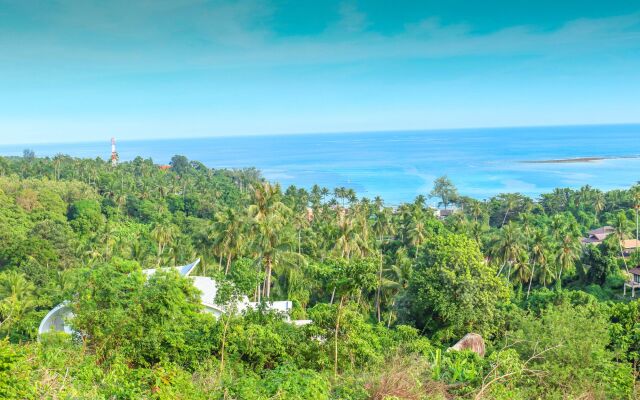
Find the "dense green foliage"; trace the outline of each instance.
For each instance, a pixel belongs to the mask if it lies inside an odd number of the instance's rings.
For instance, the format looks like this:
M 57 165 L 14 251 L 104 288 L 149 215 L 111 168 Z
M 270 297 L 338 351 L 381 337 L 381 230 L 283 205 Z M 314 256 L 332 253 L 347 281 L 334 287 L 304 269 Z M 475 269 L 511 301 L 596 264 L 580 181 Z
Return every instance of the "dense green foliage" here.
M 640 305 L 621 294 L 626 271 L 640 262 L 639 254 L 623 250 L 621 240 L 637 238 L 640 186 L 605 193 L 587 186 L 579 190 L 558 189 L 535 200 L 518 194 L 501 194 L 483 202 L 461 196 L 447 177 L 436 180 L 431 196 L 453 213 L 439 220 L 422 195 L 413 202 L 389 208 L 381 199 L 358 199 L 350 188 L 282 188 L 264 181 L 256 170 L 213 170 L 177 155 L 168 168 L 140 158 L 112 167 L 109 162 L 68 157 L 38 158 L 26 151 L 24 157 L 0 158 L 0 336 L 0 398 L 175 399 L 442 399 L 452 397 L 506 399 L 553 398 L 634 399 L 640 358 Z M 185 264 L 201 257 L 197 274 L 214 278 L 220 284 L 218 303 L 224 304 L 241 295 L 255 301 L 290 299 L 294 304 L 292 319 L 311 319 L 311 325 L 298 326 L 263 308 L 241 314 L 229 312 L 218 319 L 201 311 L 199 294 L 189 279 L 172 272 L 159 272 L 147 279 L 141 269 Z M 49 333 L 37 340 L 37 327 L 45 313 L 66 300 L 76 316 L 70 321 L 77 334 Z M 468 332 L 480 333 L 486 341 L 487 356 L 446 350 Z M 583 245 L 580 240 L 589 230 L 608 224 L 615 230 L 601 245 Z

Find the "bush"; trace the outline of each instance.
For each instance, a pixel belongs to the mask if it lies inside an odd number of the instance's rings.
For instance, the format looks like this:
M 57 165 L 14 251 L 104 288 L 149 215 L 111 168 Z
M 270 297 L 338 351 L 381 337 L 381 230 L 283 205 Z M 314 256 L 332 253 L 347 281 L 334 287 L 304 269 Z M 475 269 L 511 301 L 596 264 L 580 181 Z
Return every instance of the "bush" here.
M 104 224 L 104 218 L 101 212 L 100 203 L 94 200 L 78 200 L 70 208 L 68 214 L 68 218 L 73 229 L 81 234 L 89 234 L 97 232 Z
M 12 399 L 28 399 L 35 398 L 35 392 L 30 380 L 30 368 L 25 359 L 25 354 L 24 349 L 10 344 L 7 339 L 0 340 L 0 398 L 9 400 Z

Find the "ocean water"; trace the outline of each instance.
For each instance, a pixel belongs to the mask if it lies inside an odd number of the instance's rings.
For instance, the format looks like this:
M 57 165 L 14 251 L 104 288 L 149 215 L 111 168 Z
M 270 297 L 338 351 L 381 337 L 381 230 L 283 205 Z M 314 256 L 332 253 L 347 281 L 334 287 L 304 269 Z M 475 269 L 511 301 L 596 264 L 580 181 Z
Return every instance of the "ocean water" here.
M 283 186 L 294 185 L 307 188 L 317 184 L 331 188 L 343 186 L 354 188 L 360 196 L 373 197 L 380 195 L 389 205 L 412 200 L 417 194 L 428 194 L 436 177 L 448 175 L 462 194 L 482 199 L 504 192 L 520 192 L 534 197 L 558 187 L 578 187 L 588 184 L 605 190 L 628 187 L 640 180 L 640 125 L 612 125 L 608 126 L 587 126 L 380 132 L 199 138 L 183 138 L 149 141 L 118 141 L 118 150 L 121 160 L 131 160 L 137 156 L 150 157 L 157 163 L 168 163 L 173 154 L 181 154 L 215 168 L 258 167 L 267 179 L 280 182 Z M 64 144 L 2 145 L 0 137 L 0 155 L 21 155 L 24 148 L 31 148 L 40 156 L 61 153 L 82 157 L 101 157 L 107 159 L 110 154 L 110 137 L 101 142 Z M 531 163 L 526 161 L 537 161 L 580 158 L 585 157 L 605 158 L 591 162 Z

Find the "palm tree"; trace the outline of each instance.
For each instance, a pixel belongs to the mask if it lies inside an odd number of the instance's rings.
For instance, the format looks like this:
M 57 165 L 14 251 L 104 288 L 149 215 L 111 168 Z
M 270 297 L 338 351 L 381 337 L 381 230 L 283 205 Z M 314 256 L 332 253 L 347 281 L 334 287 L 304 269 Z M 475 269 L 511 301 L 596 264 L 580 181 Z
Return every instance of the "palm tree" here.
M 408 238 L 410 243 L 415 249 L 414 258 L 418 259 L 419 253 L 419 249 L 421 245 L 425 242 L 426 238 L 426 230 L 425 223 L 423 217 L 418 219 L 414 219 L 411 224 L 408 233 Z
M 352 213 L 345 209 L 339 209 L 337 215 L 337 220 L 338 236 L 334 245 L 334 249 L 339 255 L 342 258 L 350 259 L 354 255 L 362 255 L 364 251 L 363 241 L 352 217 Z
M 373 226 L 373 230 L 377 238 L 378 244 L 379 258 L 378 281 L 376 295 L 376 307 L 378 322 L 381 320 L 381 294 L 383 283 L 383 245 L 385 241 L 385 236 L 392 234 L 393 230 L 393 226 L 391 223 L 392 214 L 390 208 L 385 208 L 381 202 L 376 201 L 377 205 L 377 209 L 374 215 L 375 219 Z
M 639 229 L 640 229 L 639 224 L 640 200 L 640 185 L 637 185 L 632 188 L 632 198 L 635 211 L 636 219 L 636 241 L 640 240 Z
M 540 265 L 541 269 L 545 267 L 547 263 L 547 254 L 549 247 L 547 236 L 545 232 L 541 230 L 536 230 L 533 236 L 530 250 L 531 258 L 532 269 L 528 286 L 527 293 L 527 299 L 529 296 L 533 279 L 535 275 L 535 271 L 536 265 Z
M 592 199 L 594 191 L 590 185 L 585 185 L 580 188 L 575 194 L 574 200 L 576 208 L 581 208 L 586 204 Z
M 560 267 L 557 280 L 558 288 L 561 288 L 563 271 L 567 270 L 571 267 L 575 265 L 575 261 L 579 258 L 582 251 L 581 244 L 579 238 L 568 233 L 566 233 L 562 239 L 558 248 L 557 261 Z
M 356 199 L 356 195 L 354 190 L 352 189 L 348 189 L 344 187 L 339 187 L 334 190 L 334 195 L 336 198 L 341 200 L 341 204 L 342 208 L 345 208 L 345 201 L 348 201 L 350 203 L 354 202 Z
M 598 218 L 598 214 L 602 211 L 604 210 L 606 204 L 605 199 L 605 197 L 603 193 L 599 191 L 597 191 L 593 197 L 593 207 L 595 212 L 596 218 L 597 220 Z
M 482 238 L 487 229 L 487 226 L 481 222 L 474 222 L 470 225 L 469 229 L 469 233 L 472 238 L 477 242 L 480 247 L 482 246 Z
M 223 211 L 216 213 L 213 226 L 212 233 L 214 245 L 221 249 L 222 253 L 226 254 L 226 258 L 225 275 L 229 273 L 232 259 L 240 253 L 244 238 L 244 221 L 241 215 L 234 209 L 227 207 Z
M 174 239 L 177 234 L 177 227 L 171 223 L 164 219 L 159 221 L 154 224 L 151 233 L 152 238 L 157 242 L 157 265 L 159 266 L 162 260 L 162 255 L 164 254 L 167 247 Z
M 624 211 L 619 211 L 616 215 L 614 222 L 614 230 L 613 234 L 618 243 L 621 257 L 625 266 L 625 269 L 628 273 L 628 266 L 626 260 L 622 243 L 626 238 L 628 225 L 628 221 L 626 215 Z
M 517 283 L 521 286 L 526 282 L 531 280 L 533 271 L 530 268 L 530 264 L 526 251 L 521 251 L 518 256 L 513 265 L 513 272 L 516 278 Z
M 482 209 L 482 205 L 481 201 L 473 200 L 469 206 L 469 211 L 474 218 L 474 222 L 476 222 L 477 223 L 479 218 L 482 214 L 483 210 Z
M 396 253 L 396 263 L 389 268 L 384 270 L 384 275 L 381 284 L 381 303 L 383 298 L 388 300 L 393 298 L 402 291 L 407 289 L 412 271 L 413 265 L 411 260 L 408 256 L 404 247 L 400 247 Z M 393 316 L 393 309 L 394 301 L 392 300 L 390 307 L 387 327 L 390 327 Z M 380 318 L 379 316 L 378 322 L 380 322 Z
M 262 292 L 265 298 L 270 298 L 271 282 L 274 266 L 276 266 L 291 254 L 291 243 L 286 236 L 287 221 L 286 217 L 291 214 L 291 210 L 282 203 L 279 185 L 272 185 L 266 182 L 254 186 L 253 191 L 253 204 L 249 206 L 248 213 L 253 223 L 253 241 L 258 261 L 262 263 L 265 270 L 265 278 Z
M 511 268 L 523 251 L 523 247 L 524 239 L 522 233 L 516 224 L 511 222 L 499 230 L 500 232 L 497 238 L 494 242 L 491 251 L 494 257 L 502 262 L 502 266 L 498 272 L 498 276 L 507 264 L 509 265 L 508 279 L 511 274 Z
M 517 207 L 519 199 L 517 195 L 513 194 L 506 194 L 504 198 L 504 205 L 506 206 L 506 210 L 503 219 L 501 226 L 504 226 L 506 222 L 509 213 Z
M 544 262 L 538 263 L 539 270 L 538 275 L 538 282 L 545 288 L 552 283 L 557 274 L 555 270 L 555 264 L 550 262 L 545 258 Z
M 9 325 L 15 320 L 21 319 L 24 313 L 36 305 L 36 299 L 34 295 L 35 287 L 31 282 L 27 281 L 24 274 L 12 270 L 4 273 L 0 279 L 0 314 L 2 318 L 0 322 L 0 326 L 5 324 Z M 4 329 L 9 329 L 6 325 Z

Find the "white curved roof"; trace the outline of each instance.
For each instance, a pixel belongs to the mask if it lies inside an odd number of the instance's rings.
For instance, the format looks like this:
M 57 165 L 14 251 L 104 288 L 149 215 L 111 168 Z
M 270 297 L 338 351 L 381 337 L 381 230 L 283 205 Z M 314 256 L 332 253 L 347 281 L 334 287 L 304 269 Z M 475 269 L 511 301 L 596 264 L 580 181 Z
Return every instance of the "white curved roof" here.
M 218 289 L 217 282 L 208 277 L 200 276 L 190 276 L 194 286 L 200 291 L 200 300 L 205 311 L 213 314 L 217 317 L 226 312 L 225 307 L 217 304 L 215 302 Z M 63 302 L 50 311 L 43 319 L 38 330 L 39 335 L 47 332 L 56 331 L 69 333 L 73 332 L 67 321 L 74 317 L 68 302 Z M 257 309 L 260 303 L 250 302 L 246 296 L 242 296 L 233 307 L 232 312 L 242 312 L 248 309 Z M 288 321 L 288 312 L 292 307 L 292 303 L 289 301 L 266 302 L 267 308 L 273 310 L 281 312 L 286 315 Z M 201 260 L 199 258 L 192 263 L 184 266 L 174 267 L 182 276 L 189 276 Z M 148 269 L 141 271 L 148 277 L 152 276 L 159 269 Z M 171 268 L 160 268 L 163 270 L 167 270 Z
M 71 327 L 67 324 L 67 320 L 73 317 L 73 314 L 68 302 L 63 302 L 54 308 L 44 317 L 39 326 L 38 333 L 39 335 L 54 331 L 69 333 L 73 333 Z
M 182 276 L 189 276 L 190 274 L 200 262 L 200 257 L 192 263 L 187 265 L 181 266 L 171 267 L 152 269 L 145 269 L 141 271 L 149 277 L 156 273 L 159 270 L 169 270 L 174 269 L 178 271 Z

